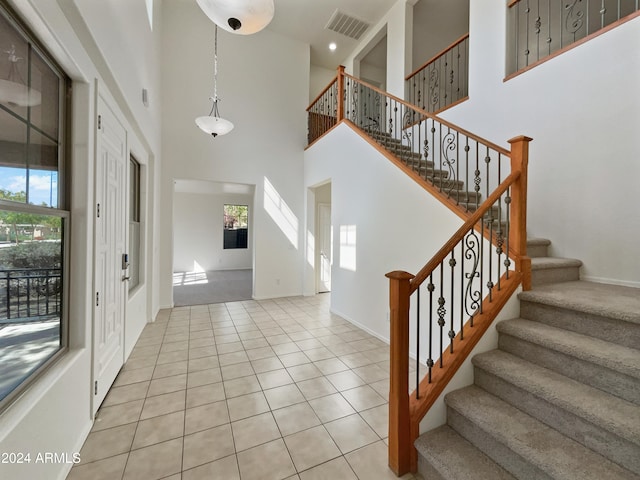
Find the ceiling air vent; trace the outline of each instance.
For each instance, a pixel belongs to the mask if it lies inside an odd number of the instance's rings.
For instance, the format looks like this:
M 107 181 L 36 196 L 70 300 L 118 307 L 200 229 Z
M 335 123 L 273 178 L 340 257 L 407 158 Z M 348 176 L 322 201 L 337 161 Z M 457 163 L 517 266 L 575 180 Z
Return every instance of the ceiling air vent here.
M 370 25 L 370 24 L 338 10 L 336 10 L 331 17 L 325 28 L 336 32 L 351 38 L 358 40 Z

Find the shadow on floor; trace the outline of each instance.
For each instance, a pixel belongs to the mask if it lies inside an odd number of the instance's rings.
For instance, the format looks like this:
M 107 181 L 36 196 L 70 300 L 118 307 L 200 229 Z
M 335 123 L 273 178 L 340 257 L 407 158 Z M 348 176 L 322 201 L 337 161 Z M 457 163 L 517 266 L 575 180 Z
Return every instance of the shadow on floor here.
M 173 272 L 173 289 L 175 306 L 201 305 L 246 300 L 252 299 L 252 269 L 233 270 L 198 272 Z

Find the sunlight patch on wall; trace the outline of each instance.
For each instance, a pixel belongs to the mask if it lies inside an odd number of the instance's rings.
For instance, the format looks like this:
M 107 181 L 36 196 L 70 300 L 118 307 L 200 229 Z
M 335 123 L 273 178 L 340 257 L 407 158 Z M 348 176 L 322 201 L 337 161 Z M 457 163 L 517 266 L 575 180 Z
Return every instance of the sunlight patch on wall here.
M 340 268 L 356 272 L 356 225 L 340 225 Z
M 153 29 L 153 14 L 154 0 L 145 0 L 147 12 L 150 28 L 152 31 Z
M 264 208 L 292 245 L 297 249 L 298 247 L 298 219 L 268 179 L 264 176 Z
M 315 266 L 315 238 L 313 234 L 307 229 L 307 261 L 310 266 L 313 267 Z

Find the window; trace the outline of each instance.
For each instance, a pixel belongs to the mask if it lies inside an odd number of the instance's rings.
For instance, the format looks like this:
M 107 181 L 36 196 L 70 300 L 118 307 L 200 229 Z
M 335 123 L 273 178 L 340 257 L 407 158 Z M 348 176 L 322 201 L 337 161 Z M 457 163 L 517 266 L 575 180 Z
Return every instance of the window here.
M 248 248 L 248 205 L 236 205 L 224 204 L 224 216 L 223 218 L 224 226 L 223 249 L 229 249 Z
M 139 163 L 131 156 L 130 161 L 129 194 L 129 250 L 128 248 L 129 262 L 128 273 L 129 279 L 128 290 L 130 292 L 140 284 L 140 260 L 141 244 L 140 205 L 140 177 L 141 168 Z
M 64 187 L 66 171 L 64 161 L 66 100 L 69 80 L 10 11 L 0 2 L 0 131 L 0 409 L 4 408 L 24 390 L 34 378 L 64 353 L 67 344 L 66 293 L 66 232 L 69 216 Z

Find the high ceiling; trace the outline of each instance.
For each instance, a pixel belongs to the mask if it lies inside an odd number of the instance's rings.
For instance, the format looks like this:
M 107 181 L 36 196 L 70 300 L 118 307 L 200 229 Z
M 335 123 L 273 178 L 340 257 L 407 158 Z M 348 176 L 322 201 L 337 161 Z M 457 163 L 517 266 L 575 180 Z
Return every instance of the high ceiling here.
M 267 28 L 311 45 L 311 64 L 320 66 L 330 69 L 336 68 L 344 58 L 350 54 L 359 41 L 324 28 L 337 9 L 346 14 L 373 25 L 386 13 L 397 0 L 275 0 L 275 17 Z M 335 42 L 338 48 L 332 53 L 328 47 L 331 42 Z

